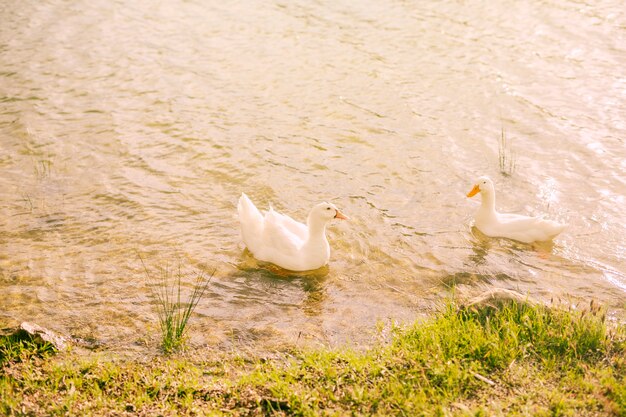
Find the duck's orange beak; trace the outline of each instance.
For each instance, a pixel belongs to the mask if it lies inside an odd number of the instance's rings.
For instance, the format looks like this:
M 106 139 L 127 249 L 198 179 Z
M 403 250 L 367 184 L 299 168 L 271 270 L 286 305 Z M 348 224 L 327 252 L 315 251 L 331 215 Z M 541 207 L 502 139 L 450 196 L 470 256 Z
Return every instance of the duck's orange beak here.
M 477 194 L 477 193 L 481 191 L 478 184 L 476 184 L 467 195 L 467 197 L 472 197 Z
M 333 217 L 337 219 L 349 220 L 349 217 L 346 216 L 338 210 L 336 210 L 336 215 Z

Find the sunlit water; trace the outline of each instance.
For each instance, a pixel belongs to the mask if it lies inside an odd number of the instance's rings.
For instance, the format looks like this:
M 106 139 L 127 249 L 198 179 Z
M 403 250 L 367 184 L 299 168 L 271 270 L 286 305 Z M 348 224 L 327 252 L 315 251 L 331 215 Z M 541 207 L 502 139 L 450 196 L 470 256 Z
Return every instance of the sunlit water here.
M 182 265 L 183 272 L 218 269 L 191 322 L 191 344 L 198 348 L 259 348 L 284 343 L 369 344 L 378 323 L 405 322 L 430 314 L 451 293 L 473 294 L 494 287 L 512 288 L 539 300 L 559 299 L 584 305 L 594 298 L 608 307 L 612 317 L 622 317 L 626 301 L 626 75 L 626 20 L 622 2 L 515 2 L 296 1 L 236 2 L 167 0 L 159 2 L 29 0 L 3 2 L 0 15 L 0 324 L 8 326 L 27 319 L 62 333 L 96 339 L 112 350 L 154 349 L 158 332 L 155 308 L 140 256 L 154 275 L 158 267 Z M 243 190 L 262 208 L 273 206 L 301 221 L 320 200 L 333 201 L 352 221 L 332 223 L 328 230 L 332 251 L 329 267 L 296 277 L 256 263 L 245 251 L 240 239 L 235 203 Z M 485 237 L 470 227 L 479 199 L 465 196 L 478 176 L 487 174 L 496 181 L 499 210 L 546 216 L 570 224 L 554 244 L 530 245 Z M 501 174 L 500 154 L 512 159 L 511 176 Z M 509 143 L 499 152 L 502 130 Z

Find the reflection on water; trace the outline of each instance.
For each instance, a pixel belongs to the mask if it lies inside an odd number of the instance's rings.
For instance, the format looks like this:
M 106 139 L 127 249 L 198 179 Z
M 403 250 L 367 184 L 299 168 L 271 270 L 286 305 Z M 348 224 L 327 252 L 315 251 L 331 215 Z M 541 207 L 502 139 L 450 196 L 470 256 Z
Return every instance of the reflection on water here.
M 477 265 L 481 265 L 486 263 L 486 258 L 488 253 L 491 248 L 492 244 L 492 240 L 487 236 L 483 234 L 476 227 L 472 227 L 471 231 L 472 235 L 472 239 L 470 243 L 472 244 L 472 253 L 469 258 L 473 264 Z
M 0 322 L 9 325 L 27 319 L 58 331 L 96 339 L 112 349 L 143 351 L 155 346 L 156 319 L 138 252 L 153 266 L 176 255 L 191 268 L 218 269 L 206 298 L 198 305 L 190 336 L 197 347 L 252 348 L 283 343 L 368 343 L 377 321 L 408 321 L 432 312 L 449 293 L 469 293 L 492 287 L 512 288 L 539 300 L 565 295 L 581 299 L 597 298 L 622 318 L 626 291 L 625 151 L 623 14 L 618 3 L 601 1 L 584 7 L 566 0 L 546 4 L 430 2 L 266 2 L 262 3 L 165 0 L 159 4 L 94 1 L 28 0 L 0 7 L 0 292 Z M 302 222 L 311 206 L 322 200 L 334 202 L 351 217 L 351 222 L 330 224 L 327 231 L 332 250 L 329 266 L 306 274 L 292 274 L 255 261 L 241 245 L 235 204 L 241 192 Z M 550 217 L 570 224 L 553 244 L 528 245 L 482 236 L 469 221 L 478 204 L 464 195 L 479 175 L 490 175 L 496 183 L 499 210 Z M 509 177 L 499 173 L 499 140 L 504 129 L 516 169 Z
M 288 287 L 298 286 L 304 294 L 305 298 L 301 303 L 302 310 L 306 315 L 311 317 L 321 315 L 323 302 L 327 298 L 325 282 L 331 268 L 327 265 L 315 270 L 305 271 L 289 271 L 270 263 L 259 261 L 254 258 L 249 250 L 245 248 L 242 255 L 241 261 L 238 265 L 238 269 L 248 276 L 253 276 L 255 281 L 263 285 L 279 287 L 283 286 Z

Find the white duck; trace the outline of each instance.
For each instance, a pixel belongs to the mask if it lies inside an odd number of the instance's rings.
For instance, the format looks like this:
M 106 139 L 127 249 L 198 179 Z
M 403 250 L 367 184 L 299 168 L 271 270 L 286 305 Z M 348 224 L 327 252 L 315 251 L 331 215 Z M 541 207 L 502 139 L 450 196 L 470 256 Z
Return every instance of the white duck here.
M 271 206 L 264 216 L 243 192 L 238 203 L 238 210 L 243 240 L 247 247 L 258 260 L 269 262 L 291 271 L 304 271 L 318 269 L 327 264 L 330 257 L 330 247 L 325 234 L 326 223 L 335 218 L 349 219 L 339 211 L 335 205 L 324 202 L 313 207 L 308 216 L 306 225 L 273 210 Z
M 488 177 L 483 176 L 479 178 L 477 182 L 466 197 L 472 197 L 480 192 L 482 201 L 481 206 L 475 216 L 475 226 L 484 234 L 491 237 L 503 237 L 527 243 L 538 241 L 549 241 L 563 231 L 566 226 L 563 224 L 548 220 L 515 214 L 508 214 L 498 213 L 495 208 L 495 191 L 493 183 Z

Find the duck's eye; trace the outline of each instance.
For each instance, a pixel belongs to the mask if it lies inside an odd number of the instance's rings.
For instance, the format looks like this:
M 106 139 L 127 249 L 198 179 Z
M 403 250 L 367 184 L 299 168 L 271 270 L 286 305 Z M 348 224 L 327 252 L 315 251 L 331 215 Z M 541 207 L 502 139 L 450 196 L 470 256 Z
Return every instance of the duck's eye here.
M 327 207 L 326 210 L 331 210 L 331 207 Z

